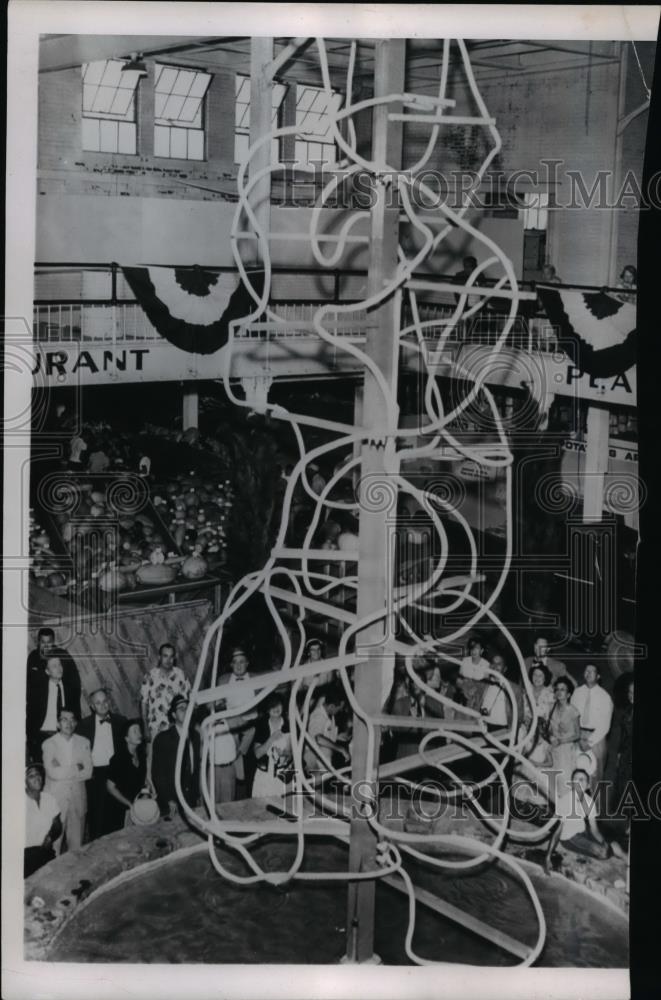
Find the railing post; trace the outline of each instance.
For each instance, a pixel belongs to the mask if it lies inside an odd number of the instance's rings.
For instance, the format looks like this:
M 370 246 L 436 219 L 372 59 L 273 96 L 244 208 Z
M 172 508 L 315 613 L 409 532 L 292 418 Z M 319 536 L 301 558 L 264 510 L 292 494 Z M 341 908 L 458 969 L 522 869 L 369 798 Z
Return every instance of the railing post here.
M 111 262 L 111 303 L 113 306 L 116 305 L 117 299 L 117 274 L 118 264 L 115 262 Z

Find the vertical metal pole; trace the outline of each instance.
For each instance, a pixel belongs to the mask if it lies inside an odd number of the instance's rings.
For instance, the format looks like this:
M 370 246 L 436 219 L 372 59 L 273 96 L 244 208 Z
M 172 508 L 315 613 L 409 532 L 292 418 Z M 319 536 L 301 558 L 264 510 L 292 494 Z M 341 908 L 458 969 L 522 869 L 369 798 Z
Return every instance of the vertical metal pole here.
M 374 439 L 363 444 L 361 466 L 362 478 L 359 547 L 358 617 L 362 618 L 387 607 L 391 593 L 392 565 L 388 540 L 388 512 L 373 510 L 363 499 L 376 482 L 384 483 L 386 494 L 394 484 L 387 478 L 397 471 L 394 455 L 396 446 L 397 407 L 389 408 L 382 390 L 371 373 L 365 371 L 363 393 L 363 426 L 373 431 Z M 373 748 L 369 749 L 366 726 L 354 715 L 352 766 L 352 813 L 350 837 L 350 869 L 357 873 L 376 869 L 376 839 L 361 804 L 367 795 L 376 804 L 379 743 L 379 730 Z M 389 617 L 363 629 L 356 637 L 356 647 L 366 658 L 356 665 L 354 689 L 357 702 L 368 715 L 380 712 L 394 661 L 389 651 L 390 625 Z M 377 175 L 377 202 L 372 211 L 368 294 L 381 290 L 396 272 L 399 214 L 392 176 Z M 401 298 L 395 295 L 369 317 L 375 325 L 367 330 L 365 351 L 380 369 L 393 400 L 397 399 L 398 343 Z M 374 962 L 375 879 L 350 882 L 348 895 L 347 960 L 359 962 Z M 389 112 L 402 110 L 400 103 L 376 106 L 373 113 L 372 159 L 383 169 L 401 167 L 402 124 L 387 121 Z M 375 42 L 375 97 L 404 91 L 405 40 L 395 39 Z
M 609 411 L 606 407 L 589 406 L 587 417 L 587 436 L 584 471 L 583 510 L 583 523 L 599 521 L 603 520 L 603 504 L 604 478 L 608 469 L 609 453 Z
M 252 37 L 251 42 L 250 77 L 250 129 L 249 138 L 250 146 L 263 137 L 271 130 L 272 107 L 272 81 L 268 68 L 273 59 L 274 49 L 274 38 Z M 259 224 L 265 233 L 270 232 L 271 206 L 271 175 L 269 171 L 253 188 L 249 200 Z M 250 163 L 249 174 L 251 178 L 271 164 L 271 142 L 265 142 L 255 153 Z M 256 264 L 261 263 L 261 254 L 256 244 L 254 258 Z
M 623 150 L 623 133 L 621 129 L 621 123 L 626 111 L 626 100 L 629 42 L 620 42 L 620 57 L 617 117 L 613 159 L 612 184 L 612 204 L 618 196 L 621 182 Z M 608 273 L 607 279 L 610 285 L 615 285 L 617 281 L 618 269 L 618 255 L 619 219 L 618 212 L 623 210 L 614 207 L 610 209 L 611 214 L 609 238 L 609 250 Z

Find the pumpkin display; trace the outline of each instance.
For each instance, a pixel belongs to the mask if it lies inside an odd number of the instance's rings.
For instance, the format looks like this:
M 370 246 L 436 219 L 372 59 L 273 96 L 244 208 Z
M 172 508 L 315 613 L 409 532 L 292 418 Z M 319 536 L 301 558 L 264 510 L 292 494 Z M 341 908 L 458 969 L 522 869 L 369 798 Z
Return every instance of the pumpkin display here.
M 115 566 L 111 566 L 99 574 L 97 583 L 100 589 L 104 592 L 116 592 L 123 589 L 125 582 L 124 578 L 120 571 Z
M 67 510 L 47 511 L 43 524 L 36 523 L 34 508 L 30 512 L 29 544 L 31 559 L 31 577 L 38 586 L 66 591 L 77 599 L 96 592 L 112 593 L 147 586 L 168 586 L 178 577 L 187 580 L 201 580 L 226 560 L 226 523 L 232 500 L 231 483 L 215 477 L 204 460 L 200 469 L 167 473 L 157 482 L 151 470 L 148 478 L 152 494 L 151 504 L 135 512 L 115 511 L 109 500 L 118 484 L 126 483 L 127 491 L 138 471 L 130 455 L 152 454 L 150 441 L 139 438 L 158 435 L 174 442 L 177 436 L 201 451 L 221 453 L 207 442 L 200 444 L 198 431 L 176 432 L 148 425 L 142 435 L 129 435 L 104 425 L 104 435 L 110 432 L 116 444 L 111 460 L 115 470 L 104 477 L 66 472 Z M 68 555 L 70 560 L 69 573 L 62 572 L 62 558 Z M 86 429 L 93 433 L 94 423 Z M 106 531 L 106 517 L 110 522 Z
M 176 576 L 176 568 L 165 563 L 155 565 L 151 563 L 140 566 L 136 573 L 136 577 L 138 582 L 144 585 L 165 585 L 173 582 Z
M 127 571 L 122 568 L 121 574 L 123 581 L 123 590 L 134 591 L 137 586 L 137 582 L 136 573 Z
M 203 578 L 207 572 L 207 562 L 201 555 L 200 545 L 196 545 L 192 555 L 187 558 L 183 563 L 182 568 L 182 572 L 183 576 L 190 580 L 199 579 Z

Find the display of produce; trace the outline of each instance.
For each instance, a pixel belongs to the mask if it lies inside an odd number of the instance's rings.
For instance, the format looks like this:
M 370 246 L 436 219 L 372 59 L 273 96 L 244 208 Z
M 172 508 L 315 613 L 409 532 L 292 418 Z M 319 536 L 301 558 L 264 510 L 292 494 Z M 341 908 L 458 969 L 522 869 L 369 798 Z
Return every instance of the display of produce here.
M 59 496 L 44 499 L 30 514 L 30 533 L 31 574 L 37 585 L 85 602 L 86 597 L 98 591 L 105 595 L 202 579 L 222 568 L 226 559 L 226 525 L 232 502 L 232 490 L 228 480 L 218 483 L 200 479 L 194 472 L 177 474 L 156 484 L 144 477 L 118 472 L 114 474 L 88 476 L 83 473 L 66 472 L 59 478 Z M 136 483 L 145 485 L 136 491 Z

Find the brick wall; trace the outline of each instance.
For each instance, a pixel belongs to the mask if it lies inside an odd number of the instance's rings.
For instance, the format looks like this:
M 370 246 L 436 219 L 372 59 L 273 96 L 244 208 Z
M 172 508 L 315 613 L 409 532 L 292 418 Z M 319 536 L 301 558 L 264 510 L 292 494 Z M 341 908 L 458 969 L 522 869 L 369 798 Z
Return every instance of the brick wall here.
M 204 163 L 153 157 L 153 63 L 148 62 L 148 77 L 141 82 L 138 103 L 138 156 L 83 152 L 81 146 L 81 80 L 78 68 L 43 74 L 39 85 L 39 193 L 198 200 L 235 200 L 234 131 L 234 76 L 231 72 L 214 74 L 207 96 L 207 159 Z M 589 191 L 597 170 L 613 168 L 618 91 L 618 65 L 614 63 L 585 69 L 504 76 L 478 84 L 489 112 L 495 117 L 503 145 L 491 169 L 506 171 L 539 169 L 543 158 L 562 159 L 558 197 L 565 198 L 570 190 L 563 170 L 581 170 Z M 548 256 L 565 280 L 596 284 L 608 281 L 608 262 L 613 223 L 610 212 L 595 207 L 553 211 L 548 236 Z M 492 143 L 484 127 L 443 127 L 428 166 L 442 172 L 478 167 Z M 619 212 L 616 232 L 618 261 L 635 261 L 637 217 L 634 210 Z M 632 168 L 640 177 L 646 120 L 645 114 L 625 132 L 624 169 Z M 475 113 L 477 109 L 469 92 L 462 68 L 452 71 L 447 94 L 457 100 L 455 113 Z M 430 134 L 426 125 L 408 125 L 405 130 L 404 168 L 419 159 Z M 355 117 L 359 151 L 369 154 L 371 117 L 368 111 Z M 635 97 L 637 67 L 632 57 L 629 62 L 631 97 Z M 639 48 L 651 68 L 654 45 Z M 273 202 L 283 204 L 277 182 L 273 191 Z
M 561 204 L 569 199 L 570 183 L 565 171 L 580 171 L 589 191 L 599 170 L 613 169 L 619 71 L 618 64 L 599 65 L 596 61 L 592 68 L 504 76 L 478 84 L 489 114 L 495 118 L 503 146 L 488 169 L 509 174 L 516 171 L 537 171 L 541 179 L 548 175 L 541 167 L 542 160 L 557 159 L 564 161 L 558 172 L 558 198 Z M 551 213 L 548 236 L 548 255 L 564 280 L 595 284 L 607 281 L 611 220 L 609 211 L 595 207 L 575 209 L 562 208 Z M 451 193 L 455 189 L 450 179 L 451 171 L 477 169 L 494 143 L 487 129 L 481 126 L 444 126 L 429 164 L 430 169 L 444 172 Z M 478 108 L 467 87 L 463 70 L 457 68 L 449 79 L 448 96 L 457 100 L 452 114 L 476 115 Z M 428 126 L 410 125 L 406 132 L 406 163 L 410 164 L 422 154 L 429 134 Z M 640 172 L 643 162 L 632 155 L 632 164 Z M 523 180 L 519 191 L 531 190 Z
M 234 73 L 215 73 L 208 89 L 206 103 L 207 159 L 203 162 L 154 157 L 153 152 L 154 62 L 147 61 L 148 76 L 140 81 L 137 101 L 138 155 L 99 153 L 83 151 L 81 134 L 82 94 L 81 74 L 79 68 L 43 74 L 40 79 L 38 137 L 38 194 L 85 194 L 138 197 L 161 197 L 210 200 L 234 198 L 236 194 L 234 158 Z

